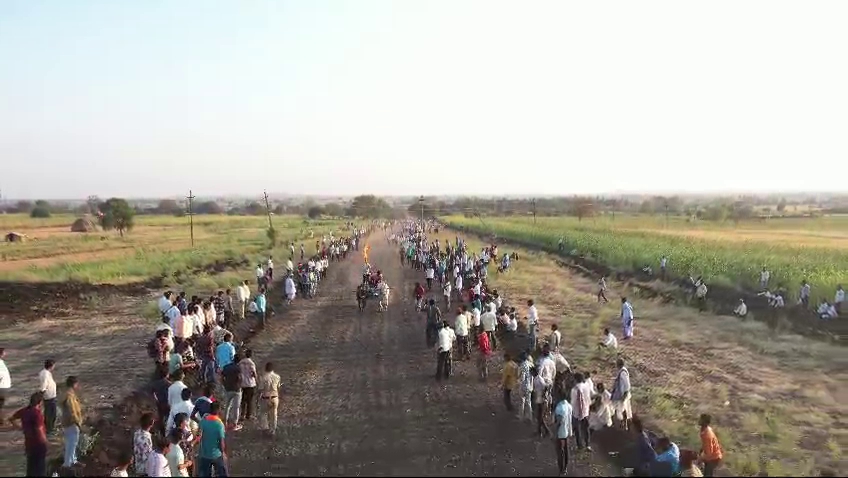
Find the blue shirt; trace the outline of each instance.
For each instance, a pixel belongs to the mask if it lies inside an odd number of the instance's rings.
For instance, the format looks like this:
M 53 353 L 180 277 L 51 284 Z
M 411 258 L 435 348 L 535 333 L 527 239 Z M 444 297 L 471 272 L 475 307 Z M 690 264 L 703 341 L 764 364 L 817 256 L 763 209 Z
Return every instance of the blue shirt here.
M 198 423 L 201 434 L 199 453 L 199 457 L 206 459 L 217 459 L 223 457 L 222 444 L 225 438 L 225 428 L 224 424 L 218 416 L 212 415 L 208 415 Z
M 223 342 L 217 346 L 215 355 L 216 357 L 217 366 L 221 369 L 233 362 L 235 355 L 235 348 L 231 342 Z
M 571 436 L 572 432 L 571 427 L 572 407 L 567 400 L 563 400 L 555 407 L 554 416 L 558 422 L 557 431 L 557 439 L 566 439 Z
M 263 313 L 266 311 L 266 298 L 264 294 L 260 294 L 256 296 L 255 302 L 258 310 Z
M 668 463 L 672 466 L 671 474 L 676 474 L 679 469 L 679 449 L 677 445 L 672 443 L 668 450 L 656 456 L 656 462 L 663 462 Z

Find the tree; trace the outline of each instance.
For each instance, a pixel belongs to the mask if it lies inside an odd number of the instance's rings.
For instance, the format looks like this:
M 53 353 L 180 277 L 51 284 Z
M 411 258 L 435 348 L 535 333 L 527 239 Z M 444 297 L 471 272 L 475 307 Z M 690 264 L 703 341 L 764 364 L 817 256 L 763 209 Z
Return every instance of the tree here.
M 100 212 L 100 225 L 105 230 L 118 230 L 121 236 L 124 237 L 124 232 L 132 229 L 134 225 L 134 218 L 135 212 L 125 199 L 119 198 L 111 198 L 105 202 L 99 204 L 98 208 Z
M 591 199 L 592 198 L 582 198 L 575 201 L 573 209 L 573 215 L 578 216 L 578 221 L 582 221 L 583 218 L 587 217 L 591 217 L 595 215 L 595 206 Z
M 345 215 L 344 208 L 340 204 L 331 202 L 324 205 L 323 208 L 326 215 L 334 217 L 340 217 Z
M 49 207 L 44 205 L 37 205 L 30 211 L 30 217 L 35 218 L 49 218 L 51 215 Z
M 245 206 L 245 213 L 248 215 L 262 215 L 266 214 L 265 207 L 257 202 L 253 201 Z
M 224 208 L 214 201 L 205 201 L 193 207 L 193 213 L 198 214 L 224 214 Z
M 30 201 L 18 201 L 15 206 L 14 211 L 20 213 L 30 213 L 34 206 Z
M 786 208 L 787 202 L 785 198 L 781 198 L 777 206 L 777 210 L 780 214 L 784 212 Z
M 310 219 L 315 219 L 319 217 L 323 214 L 324 214 L 324 209 L 320 206 L 316 206 L 309 207 L 307 214 Z
M 94 195 L 89 195 L 86 201 L 87 208 L 89 214 L 94 215 L 98 215 L 98 208 L 101 201 L 98 196 Z
M 428 218 L 436 216 L 439 214 L 439 210 L 437 206 L 433 204 L 429 201 L 425 200 L 423 204 L 423 213 L 425 218 Z M 422 212 L 422 205 L 417 201 L 408 206 L 407 211 L 409 215 L 420 219 Z
M 376 219 L 376 218 L 387 217 L 391 216 L 391 208 L 386 201 L 373 195 L 362 195 L 354 198 L 348 212 L 348 216 Z
M 157 214 L 170 215 L 180 215 L 184 213 L 183 208 L 175 200 L 169 199 L 162 199 L 158 204 L 156 211 Z

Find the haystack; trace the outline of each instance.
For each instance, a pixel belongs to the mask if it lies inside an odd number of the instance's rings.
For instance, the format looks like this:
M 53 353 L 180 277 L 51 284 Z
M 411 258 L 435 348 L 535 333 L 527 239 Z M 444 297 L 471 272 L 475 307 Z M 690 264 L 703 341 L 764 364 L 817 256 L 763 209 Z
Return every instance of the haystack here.
M 79 218 L 72 224 L 71 229 L 72 232 L 93 232 L 98 230 L 97 226 L 93 220 L 87 217 L 82 217 L 84 218 Z

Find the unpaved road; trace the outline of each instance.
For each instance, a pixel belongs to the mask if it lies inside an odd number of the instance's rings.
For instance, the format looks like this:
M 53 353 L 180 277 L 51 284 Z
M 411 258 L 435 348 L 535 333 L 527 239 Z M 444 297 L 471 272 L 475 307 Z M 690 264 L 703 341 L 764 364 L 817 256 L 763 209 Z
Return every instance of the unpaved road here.
M 455 374 L 447 384 L 435 382 L 435 352 L 425 347 L 423 318 L 416 316 L 409 297 L 420 273 L 401 267 L 395 250 L 379 233 L 371 236 L 371 262 L 382 270 L 394 292 L 388 312 L 378 313 L 375 302 L 360 316 L 352 292 L 361 278 L 362 259 L 358 257 L 339 264 L 318 298 L 304 307 L 296 307 L 251 341 L 258 367 L 272 359 L 285 387 L 281 396 L 280 424 L 276 439 L 264 437 L 252 423 L 229 438 L 231 474 L 248 475 L 480 476 L 557 475 L 552 441 L 534 437 L 535 426 L 520 422 L 504 409 L 499 381 L 502 360 L 495 359 L 488 384 L 477 380 L 472 362 L 455 363 Z M 616 476 L 613 468 L 605 462 L 590 463 L 589 455 L 572 453 L 571 476 Z

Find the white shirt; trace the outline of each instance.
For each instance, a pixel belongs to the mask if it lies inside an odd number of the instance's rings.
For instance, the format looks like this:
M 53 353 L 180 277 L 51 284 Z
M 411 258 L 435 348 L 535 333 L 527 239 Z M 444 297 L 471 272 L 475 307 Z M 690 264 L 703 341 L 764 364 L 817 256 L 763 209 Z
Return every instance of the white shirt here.
M 169 386 L 168 391 L 168 402 L 170 407 L 174 407 L 181 402 L 183 402 L 182 396 L 182 392 L 187 386 L 181 381 L 176 381 Z
M 450 283 L 446 281 L 443 290 L 443 294 L 446 296 L 450 296 L 452 289 L 452 287 Z
M 537 324 L 538 320 L 538 315 L 537 308 L 533 305 L 529 307 L 528 312 L 528 316 L 529 324 L 534 326 Z
M 439 351 L 443 352 L 452 350 L 453 341 L 455 340 L 456 336 L 453 330 L 448 327 L 443 327 L 438 334 L 438 341 Z
M 747 306 L 744 302 L 740 302 L 740 303 L 737 307 L 734 312 L 738 315 L 743 316 L 747 314 Z
M 621 313 L 621 317 L 626 320 L 632 320 L 633 318 L 633 313 L 632 306 L 629 302 L 625 302 L 622 304 Z
M 272 269 L 274 268 L 274 265 L 272 259 L 269 258 L 267 262 L 267 268 Z
M 287 260 L 286 266 L 288 270 L 293 270 L 293 264 L 291 260 Z
M 455 287 L 457 291 L 461 291 L 462 289 L 463 283 L 462 276 L 458 275 L 456 277 L 455 283 Z
M 56 384 L 52 375 L 52 372 L 46 369 L 42 369 L 39 373 L 38 378 L 40 386 L 39 390 L 44 392 L 43 399 L 48 400 L 55 399 L 57 396 Z
M 237 296 L 238 300 L 242 302 L 246 302 L 249 298 L 250 296 L 250 292 L 249 287 L 243 284 L 237 287 Z
M 0 359 L 0 389 L 7 389 L 11 388 L 11 379 L 9 371 L 6 365 L 4 360 Z
M 518 324 L 517 319 L 514 317 L 510 317 L 507 323 L 506 327 L 508 331 L 514 332 L 517 330 Z
M 538 366 L 539 370 L 538 374 L 545 382 L 548 386 L 552 385 L 556 374 L 556 365 L 554 360 L 550 357 L 543 357 L 539 362 Z
M 468 335 L 468 318 L 465 314 L 461 313 L 456 316 L 455 322 L 455 328 L 456 332 L 455 332 L 457 336 L 463 336 L 463 337 Z
M 481 293 L 481 284 L 482 283 L 478 282 L 473 286 L 473 293 L 476 295 L 480 295 Z
M 296 294 L 296 289 L 295 284 L 293 279 L 290 276 L 285 278 L 285 290 L 286 294 L 291 296 L 292 295 Z
M 809 297 L 810 293 L 810 285 L 808 284 L 804 284 L 801 289 L 800 292 L 800 296 L 801 298 L 805 298 Z
M 261 267 L 257 267 L 255 271 L 255 274 L 257 278 L 260 278 L 264 276 L 264 272 Z
M 184 413 L 188 416 L 190 416 L 194 408 L 194 404 L 189 400 L 181 401 L 175 405 L 171 407 L 169 416 L 167 420 L 166 427 L 168 434 L 174 426 L 174 420 L 177 414 Z
M 764 283 L 769 281 L 770 275 L 769 271 L 766 270 L 761 272 L 760 280 Z
M 162 478 L 166 477 L 170 478 L 172 475 L 168 462 L 165 456 L 160 453 L 152 452 L 148 458 L 146 470 L 147 476 L 150 477 Z
M 572 416 L 577 419 L 587 418 L 589 415 L 589 408 L 591 401 L 591 396 L 585 382 L 574 386 L 571 391 L 570 402 L 572 409 Z
M 845 297 L 845 291 L 841 289 L 836 291 L 834 303 L 840 303 L 844 301 Z
M 546 396 L 545 391 L 548 385 L 541 375 L 537 375 L 533 380 L 533 390 L 535 394 L 534 402 L 538 404 L 545 403 L 547 397 Z
M 606 347 L 616 349 L 617 347 L 617 339 L 614 334 L 610 332 L 605 338 L 603 345 Z
M 425 271 L 425 278 L 429 279 L 433 279 L 435 275 L 435 272 L 433 268 L 432 267 L 428 267 Z
M 828 306 L 826 313 L 828 317 L 832 318 L 836 318 L 838 315 L 837 308 L 832 304 Z
M 495 314 L 490 311 L 488 311 L 480 316 L 480 321 L 483 327 L 484 331 L 491 332 L 495 331 L 497 319 Z
M 159 298 L 158 305 L 160 312 L 164 314 L 171 306 L 172 305 L 169 299 L 163 296 Z
M 177 329 L 177 320 L 180 318 L 181 314 L 179 310 L 176 306 L 172 306 L 167 310 L 166 315 L 169 320 L 169 324 L 172 330 L 172 331 Z
M 660 263 L 661 268 L 665 268 L 667 264 L 667 259 L 666 257 L 662 257 Z

